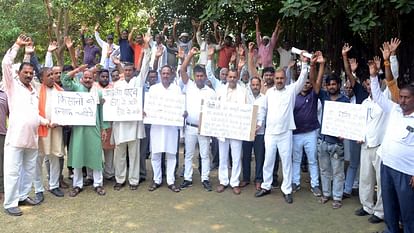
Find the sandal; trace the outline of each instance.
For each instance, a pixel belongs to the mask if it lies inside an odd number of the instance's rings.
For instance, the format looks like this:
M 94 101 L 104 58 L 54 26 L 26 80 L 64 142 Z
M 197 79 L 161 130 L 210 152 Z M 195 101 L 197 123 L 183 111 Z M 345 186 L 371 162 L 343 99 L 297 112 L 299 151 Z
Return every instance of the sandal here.
M 77 186 L 73 188 L 72 189 L 69 194 L 70 197 L 76 197 L 82 190 L 83 192 L 83 189 Z
M 171 191 L 175 192 L 179 192 L 182 190 L 174 185 L 176 184 L 170 184 L 172 185 L 168 185 L 168 187 Z
M 138 185 L 131 185 L 130 183 L 129 188 L 129 189 L 134 191 L 138 189 Z
M 99 195 L 102 196 L 104 196 L 106 193 L 103 187 L 102 186 L 98 186 L 94 188 L 95 192 Z
M 337 200 L 334 200 L 332 204 L 333 209 L 337 209 L 342 207 L 342 205 L 341 201 Z
M 153 191 L 157 189 L 162 185 L 160 184 L 156 184 L 158 183 L 153 182 L 148 189 L 148 191 Z
M 324 204 L 328 202 L 330 198 L 325 196 L 322 196 L 319 201 L 321 204 Z

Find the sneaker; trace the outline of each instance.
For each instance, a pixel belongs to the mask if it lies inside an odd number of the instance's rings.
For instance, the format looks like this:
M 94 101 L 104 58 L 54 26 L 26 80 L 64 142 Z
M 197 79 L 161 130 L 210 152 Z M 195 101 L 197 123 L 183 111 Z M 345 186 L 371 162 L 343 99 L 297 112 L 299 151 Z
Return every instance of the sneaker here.
M 293 183 L 292 186 L 292 192 L 294 193 L 300 190 L 301 188 L 300 184 L 297 184 Z
M 192 183 L 193 185 L 192 181 L 186 180 L 184 180 L 182 184 L 180 186 L 181 189 L 185 189 L 189 187 L 192 187 Z
M 208 181 L 210 180 L 204 180 L 202 183 L 203 186 L 205 190 L 209 192 L 212 191 L 212 187 L 210 182 Z
M 311 192 L 312 192 L 314 196 L 318 197 L 322 196 L 322 193 L 319 187 L 317 186 L 313 187 L 311 187 Z

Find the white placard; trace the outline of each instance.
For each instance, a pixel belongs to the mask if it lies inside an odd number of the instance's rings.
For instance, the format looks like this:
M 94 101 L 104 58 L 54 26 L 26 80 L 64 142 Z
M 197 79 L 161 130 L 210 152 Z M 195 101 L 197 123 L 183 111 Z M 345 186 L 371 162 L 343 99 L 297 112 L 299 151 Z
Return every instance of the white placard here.
M 112 89 L 102 89 L 102 96 L 105 101 L 103 105 L 103 117 L 104 121 L 137 121 L 142 120 L 142 88 L 116 88 Z
M 62 92 L 57 92 L 52 95 L 52 109 L 51 122 L 60 125 L 96 125 L 96 118 L 97 100 L 91 93 L 83 92 L 70 92 L 60 91 Z
M 366 126 L 367 108 L 360 104 L 355 104 L 345 103 L 333 101 L 325 101 L 323 113 L 322 131 L 320 132 L 323 134 L 352 140 L 361 141 L 365 139 Z
M 184 119 L 183 116 L 185 108 L 185 96 L 180 94 L 170 93 L 169 92 L 160 94 L 158 93 L 151 93 L 149 92 L 145 94 L 144 111 L 146 115 L 144 118 L 144 123 L 147 124 L 161 125 L 174 126 L 183 126 Z
M 257 113 L 257 106 L 249 104 L 245 104 L 229 103 L 211 100 L 204 100 L 202 106 L 202 111 L 200 119 L 201 125 L 200 123 L 199 129 L 200 135 L 209 136 L 213 136 L 219 138 L 225 138 L 242 140 L 247 141 L 253 141 L 255 136 Z

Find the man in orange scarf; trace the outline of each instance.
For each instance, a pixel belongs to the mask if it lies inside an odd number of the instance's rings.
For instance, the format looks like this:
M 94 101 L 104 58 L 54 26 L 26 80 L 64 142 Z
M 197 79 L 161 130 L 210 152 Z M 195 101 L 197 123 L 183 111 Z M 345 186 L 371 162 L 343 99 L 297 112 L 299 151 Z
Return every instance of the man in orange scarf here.
M 43 191 L 45 190 L 42 181 L 42 166 L 46 156 L 50 164 L 49 187 L 49 191 L 57 197 L 63 197 L 64 193 L 59 189 L 60 165 L 59 159 L 64 155 L 63 136 L 62 127 L 57 127 L 53 123 L 51 127 L 39 126 L 39 153 L 36 166 L 36 170 L 34 180 L 34 184 L 37 201 L 44 201 Z M 64 90 L 60 86 L 56 84 L 53 75 L 52 68 L 41 68 L 40 75 L 42 84 L 39 91 L 39 115 L 49 120 L 51 119 L 52 107 L 52 99 L 53 93 Z

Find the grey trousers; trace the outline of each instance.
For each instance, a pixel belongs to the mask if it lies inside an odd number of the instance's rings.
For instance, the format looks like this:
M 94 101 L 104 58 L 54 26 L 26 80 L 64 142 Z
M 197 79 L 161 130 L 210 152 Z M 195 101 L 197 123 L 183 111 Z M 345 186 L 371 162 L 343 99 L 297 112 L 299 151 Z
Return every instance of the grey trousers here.
M 0 193 L 4 193 L 4 163 L 3 165 L 4 157 L 4 151 L 5 135 L 0 135 Z

